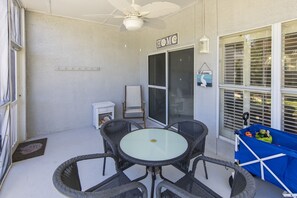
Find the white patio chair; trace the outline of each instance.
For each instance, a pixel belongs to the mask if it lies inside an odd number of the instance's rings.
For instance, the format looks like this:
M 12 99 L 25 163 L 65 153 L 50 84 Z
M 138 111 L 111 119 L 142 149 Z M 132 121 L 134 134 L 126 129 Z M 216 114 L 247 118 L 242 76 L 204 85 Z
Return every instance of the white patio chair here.
M 146 127 L 145 110 L 145 103 L 142 98 L 142 88 L 140 85 L 134 86 L 127 86 L 126 84 L 125 89 L 125 100 L 123 103 L 123 118 L 126 119 L 134 119 L 141 118 L 143 119 L 144 127 L 145 128 Z

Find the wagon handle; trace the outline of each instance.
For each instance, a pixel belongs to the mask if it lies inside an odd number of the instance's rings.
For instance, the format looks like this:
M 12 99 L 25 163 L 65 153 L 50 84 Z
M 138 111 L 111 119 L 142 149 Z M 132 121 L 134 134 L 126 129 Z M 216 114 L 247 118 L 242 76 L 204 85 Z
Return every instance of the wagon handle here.
M 243 113 L 242 117 L 244 121 L 244 125 L 247 126 L 248 124 L 247 120 L 249 119 L 249 114 L 250 113 L 246 112 L 244 113 Z

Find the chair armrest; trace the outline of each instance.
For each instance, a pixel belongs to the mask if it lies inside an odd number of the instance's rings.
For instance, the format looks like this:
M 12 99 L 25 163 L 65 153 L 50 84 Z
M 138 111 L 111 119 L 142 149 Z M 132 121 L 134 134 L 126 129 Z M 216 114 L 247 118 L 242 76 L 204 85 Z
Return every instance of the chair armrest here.
M 161 192 L 162 188 L 164 188 L 168 190 L 176 195 L 180 197 L 187 198 L 200 198 L 200 197 L 193 195 L 187 191 L 186 191 L 183 189 L 175 185 L 174 184 L 164 180 L 165 181 L 160 182 L 157 186 L 156 192 L 156 196 L 157 198 L 161 198 Z
M 106 153 L 96 153 L 98 154 L 93 154 L 83 155 L 75 157 L 72 158 L 66 161 L 59 166 L 60 167 L 65 167 L 69 165 L 69 164 L 76 163 L 80 161 L 94 159 L 104 158 L 109 157 L 113 158 L 114 162 L 117 163 L 116 157 L 112 154 Z
M 204 161 L 219 165 L 227 167 L 234 169 L 236 169 L 235 165 L 233 163 L 221 160 L 208 157 L 204 156 L 198 156 L 193 162 L 192 171 L 194 176 L 195 174 L 197 165 L 199 161 Z

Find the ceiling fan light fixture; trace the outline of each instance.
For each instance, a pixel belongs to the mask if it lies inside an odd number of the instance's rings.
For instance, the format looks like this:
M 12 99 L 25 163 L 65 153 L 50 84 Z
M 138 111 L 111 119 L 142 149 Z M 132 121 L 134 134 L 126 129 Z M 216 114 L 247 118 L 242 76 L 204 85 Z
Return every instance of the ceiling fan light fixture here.
M 143 20 L 140 18 L 136 16 L 130 16 L 132 17 L 125 18 L 123 22 L 123 23 L 125 27 L 128 31 L 132 31 L 137 30 L 141 28 L 143 24 Z

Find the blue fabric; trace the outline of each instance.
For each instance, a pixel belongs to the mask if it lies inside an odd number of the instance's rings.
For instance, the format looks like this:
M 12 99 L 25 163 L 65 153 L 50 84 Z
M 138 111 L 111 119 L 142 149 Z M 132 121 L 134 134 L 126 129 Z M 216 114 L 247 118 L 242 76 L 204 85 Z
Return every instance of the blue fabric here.
M 297 193 L 297 135 L 289 133 L 267 127 L 260 125 L 256 124 L 241 130 L 235 132 L 251 149 L 259 158 L 264 158 L 273 155 L 282 153 L 287 155 L 285 156 L 265 161 L 264 162 L 271 170 L 293 193 Z M 256 159 L 243 143 L 240 142 L 238 152 L 235 152 L 235 159 L 238 160 L 240 164 L 251 161 L 256 160 Z M 272 144 L 258 140 L 255 137 L 256 131 L 257 133 L 261 129 L 269 130 L 273 139 Z M 246 170 L 255 175 L 261 178 L 260 163 L 243 166 Z M 264 176 L 265 180 L 270 182 L 284 189 L 274 177 L 264 168 Z M 245 136 L 245 132 L 250 131 L 253 135 L 253 137 L 249 137 Z

